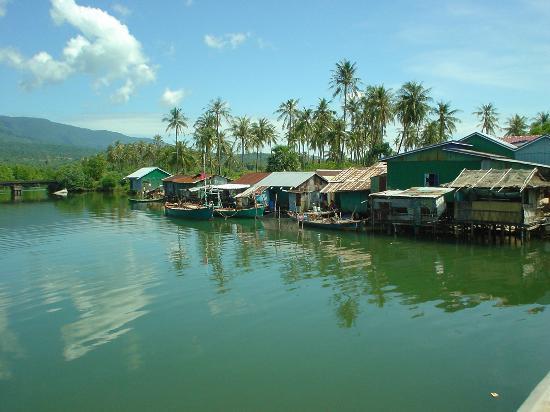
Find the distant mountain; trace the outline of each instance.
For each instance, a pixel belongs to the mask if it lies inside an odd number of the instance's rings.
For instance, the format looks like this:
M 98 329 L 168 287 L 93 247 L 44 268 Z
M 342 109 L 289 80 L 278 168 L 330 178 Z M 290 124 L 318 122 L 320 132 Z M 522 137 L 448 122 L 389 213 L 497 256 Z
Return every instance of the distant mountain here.
M 56 162 L 72 160 L 98 152 L 107 148 L 107 146 L 116 141 L 123 143 L 130 143 L 148 139 L 141 139 L 130 137 L 120 133 L 103 130 L 92 130 L 49 121 L 45 119 L 26 117 L 16 117 L 0 116 L 0 161 L 16 162 L 49 161 Z

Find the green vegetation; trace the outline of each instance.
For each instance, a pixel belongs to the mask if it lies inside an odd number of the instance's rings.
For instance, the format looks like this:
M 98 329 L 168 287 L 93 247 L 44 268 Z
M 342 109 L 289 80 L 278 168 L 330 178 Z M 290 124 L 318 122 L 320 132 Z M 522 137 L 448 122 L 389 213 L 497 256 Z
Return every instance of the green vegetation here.
M 440 101 L 434 104 L 429 89 L 419 82 L 406 82 L 396 91 L 381 85 L 366 85 L 362 88 L 355 63 L 342 59 L 331 72 L 328 84 L 340 108 L 335 110 L 328 98 L 320 98 L 315 106 L 299 108 L 300 100 L 293 97 L 279 104 L 274 113 L 282 124 L 284 142 L 280 142 L 276 126 L 267 118 L 253 119 L 246 115 L 232 115 L 227 102 L 219 98 L 212 100 L 191 126 L 181 108 L 173 108 L 163 121 L 167 123 L 166 131 L 175 131 L 176 145 L 165 144 L 160 135 L 140 140 L 109 132 L 97 132 L 37 119 L 0 117 L 0 162 L 0 180 L 56 179 L 60 185 L 72 190 L 116 190 L 121 184 L 123 177 L 141 167 L 154 165 L 172 173 L 195 174 L 203 171 L 220 174 L 233 178 L 251 170 L 314 170 L 318 168 L 341 168 L 354 165 L 367 166 L 393 153 L 389 140 L 398 152 L 448 140 L 457 129 L 459 111 L 449 102 Z M 529 125 L 527 117 L 516 114 L 507 119 L 503 129 L 499 128 L 499 115 L 495 106 L 490 103 L 479 106 L 473 114 L 478 117 L 481 131 L 493 135 L 501 129 L 508 135 L 550 133 L 550 116 L 548 112 L 539 112 Z M 393 140 L 387 132 L 390 125 L 396 125 Z M 122 137 L 106 146 L 115 137 Z M 262 153 L 268 147 L 271 154 Z

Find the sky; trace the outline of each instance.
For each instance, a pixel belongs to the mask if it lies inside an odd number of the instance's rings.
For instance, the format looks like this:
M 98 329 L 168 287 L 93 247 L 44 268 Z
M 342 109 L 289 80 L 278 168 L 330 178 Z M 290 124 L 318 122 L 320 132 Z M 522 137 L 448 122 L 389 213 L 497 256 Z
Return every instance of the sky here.
M 151 137 L 157 133 L 172 141 L 162 121 L 172 107 L 181 107 L 192 124 L 212 100 L 219 97 L 228 102 L 232 115 L 277 119 L 274 113 L 280 103 L 290 98 L 299 99 L 301 107 L 313 107 L 321 97 L 332 98 L 329 82 L 334 65 L 343 58 L 355 62 L 362 86 L 382 84 L 396 91 L 405 81 L 418 81 L 430 88 L 434 101 L 446 101 L 460 111 L 457 138 L 477 130 L 478 120 L 471 114 L 479 105 L 491 102 L 498 108 L 502 126 L 506 118 L 516 113 L 532 118 L 537 112 L 550 110 L 550 0 L 447 1 L 441 0 L 352 1 L 318 0 L 289 1 L 235 0 L 138 0 L 0 0 L 0 115 L 31 116 L 93 129 L 106 129 L 138 137 Z M 339 101 L 334 98 L 333 106 L 339 109 Z

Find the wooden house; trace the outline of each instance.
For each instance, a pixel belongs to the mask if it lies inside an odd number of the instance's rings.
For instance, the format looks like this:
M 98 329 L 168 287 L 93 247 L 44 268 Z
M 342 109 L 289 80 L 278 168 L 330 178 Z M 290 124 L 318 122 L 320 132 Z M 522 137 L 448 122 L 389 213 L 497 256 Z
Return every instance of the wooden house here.
M 162 186 L 163 180 L 164 179 L 171 176 L 171 174 L 157 167 L 144 167 L 137 170 L 123 179 L 129 179 L 130 186 L 130 190 L 135 192 L 148 191 L 156 189 Z
M 166 197 L 184 199 L 190 197 L 192 192 L 190 189 L 200 186 L 211 185 L 220 185 L 228 183 L 229 179 L 223 176 L 204 174 L 203 173 L 192 176 L 176 175 L 163 179 L 163 184 Z
M 517 146 L 502 139 L 478 132 L 474 132 L 457 141 L 471 145 L 472 149 L 479 152 L 488 153 L 514 159 L 514 153 Z
M 339 211 L 346 213 L 356 213 L 362 215 L 367 215 L 368 211 L 368 201 L 370 192 L 386 191 L 386 175 L 387 169 L 385 163 L 381 162 L 368 168 L 355 168 L 345 169 L 335 176 L 331 178 L 328 184 L 322 188 L 320 192 L 327 195 L 327 203 L 334 202 Z
M 371 212 L 372 225 L 383 224 L 398 224 L 418 227 L 422 226 L 433 225 L 442 217 L 446 210 L 446 206 L 445 195 L 455 190 L 451 188 L 431 187 L 415 187 L 404 190 L 390 190 L 370 194 Z
M 498 169 L 480 170 L 470 170 L 464 169 L 447 187 L 455 189 L 454 221 L 458 223 L 471 224 L 484 224 L 511 225 L 521 227 L 530 227 L 535 226 L 542 222 L 544 218 L 540 201 L 549 194 L 550 182 L 544 179 L 536 167 L 530 170 Z
M 550 135 L 542 135 L 523 144 L 516 149 L 515 154 L 515 159 L 517 160 L 541 164 L 550 167 Z
M 260 196 L 268 205 L 271 210 L 280 210 L 296 212 L 302 212 L 310 209 L 312 206 L 320 204 L 320 191 L 327 183 L 326 179 L 314 172 L 273 172 L 245 191 L 236 196 L 237 198 L 246 197 L 253 195 Z
M 385 158 L 387 165 L 387 172 L 388 180 L 387 185 L 389 189 L 406 189 L 412 187 L 428 186 L 435 187 L 440 186 L 440 184 L 453 181 L 463 169 L 475 170 L 484 169 L 531 169 L 536 166 L 545 177 L 550 179 L 550 168 L 540 164 L 522 161 L 509 157 L 488 152 L 482 152 L 476 149 L 472 144 L 461 141 L 448 141 L 427 146 Z M 470 141 L 475 142 L 475 138 L 484 142 L 487 146 L 492 145 L 497 148 L 497 143 L 479 137 L 477 133 Z

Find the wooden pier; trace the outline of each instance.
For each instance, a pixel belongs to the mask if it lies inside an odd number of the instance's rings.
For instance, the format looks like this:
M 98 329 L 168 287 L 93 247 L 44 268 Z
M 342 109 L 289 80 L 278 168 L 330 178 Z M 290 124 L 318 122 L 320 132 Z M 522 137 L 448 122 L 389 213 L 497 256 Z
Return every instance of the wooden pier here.
M 0 187 L 9 187 L 11 191 L 11 195 L 12 199 L 19 199 L 22 195 L 23 189 L 29 187 L 45 186 L 43 185 L 51 186 L 57 183 L 52 180 L 29 180 L 25 181 L 0 181 Z

